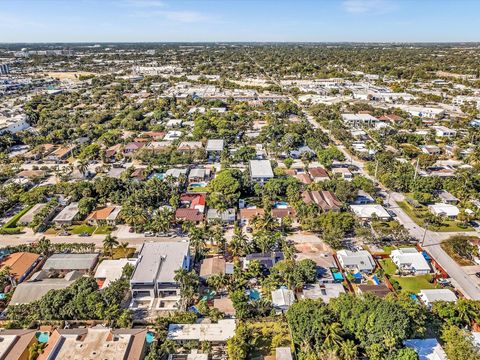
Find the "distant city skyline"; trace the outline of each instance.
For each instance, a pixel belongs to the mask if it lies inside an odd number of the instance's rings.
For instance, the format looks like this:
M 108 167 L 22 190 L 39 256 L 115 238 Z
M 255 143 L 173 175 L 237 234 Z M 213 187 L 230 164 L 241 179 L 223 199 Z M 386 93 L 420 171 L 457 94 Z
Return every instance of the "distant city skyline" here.
M 455 1 L 439 0 L 288 0 L 113 0 L 94 1 L 90 0 L 67 1 L 53 0 L 20 0 L 16 1 L 0 1 L 0 42 L 213 42 L 242 41 L 251 42 L 480 42 L 480 24 L 477 19 L 480 12 L 480 1 L 464 0 Z

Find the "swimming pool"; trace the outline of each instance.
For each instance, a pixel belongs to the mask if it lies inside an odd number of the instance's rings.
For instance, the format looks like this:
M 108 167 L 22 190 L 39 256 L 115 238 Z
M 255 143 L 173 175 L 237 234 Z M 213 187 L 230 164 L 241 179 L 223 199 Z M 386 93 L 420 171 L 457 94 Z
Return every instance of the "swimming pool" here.
M 280 201 L 278 201 L 274 203 L 274 208 L 284 209 L 288 207 L 288 202 Z
M 165 176 L 165 173 L 155 173 L 151 176 L 157 178 L 159 180 L 164 180 Z
M 47 332 L 37 332 L 36 335 L 36 337 L 39 343 L 47 343 L 49 339 L 49 333 Z
M 145 340 L 147 344 L 151 344 L 154 340 L 155 342 L 155 335 L 152 331 L 148 331 L 146 334 L 146 340 Z
M 260 299 L 261 297 L 261 296 L 260 292 L 256 289 L 251 289 L 247 291 L 248 293 L 249 299 L 255 301 Z

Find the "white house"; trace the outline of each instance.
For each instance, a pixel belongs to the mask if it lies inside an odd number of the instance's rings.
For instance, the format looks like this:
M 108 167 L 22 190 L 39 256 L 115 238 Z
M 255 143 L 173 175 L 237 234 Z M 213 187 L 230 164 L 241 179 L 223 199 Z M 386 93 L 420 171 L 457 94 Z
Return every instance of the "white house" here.
M 336 255 L 339 262 L 343 269 L 350 271 L 356 271 L 360 272 L 371 273 L 375 268 L 375 264 L 374 260 L 372 256 L 368 251 L 362 250 L 354 252 L 349 250 L 339 250 Z
M 424 256 L 414 248 L 400 248 L 392 251 L 390 257 L 394 263 L 401 272 L 405 272 L 414 273 L 415 275 L 428 274 L 430 271 L 430 267 Z
M 432 303 L 437 301 L 454 302 L 457 300 L 457 296 L 449 289 L 427 289 L 421 290 L 418 296 L 423 303 L 429 308 L 432 304 Z
M 251 179 L 254 182 L 258 183 L 263 184 L 274 177 L 274 174 L 269 160 L 250 160 L 249 166 Z
M 293 291 L 288 289 L 282 288 L 277 289 L 271 292 L 272 302 L 274 306 L 277 310 L 284 311 L 288 310 L 289 307 L 293 304 L 295 300 L 295 296 Z
M 456 131 L 448 128 L 444 126 L 433 126 L 432 128 L 434 129 L 437 137 L 455 137 L 457 133 Z
M 341 116 L 344 123 L 348 126 L 356 127 L 361 126 L 366 126 L 364 125 L 372 126 L 376 124 L 379 120 L 373 116 L 369 114 L 342 114 Z
M 350 208 L 357 217 L 364 220 L 370 220 L 374 215 L 380 219 L 388 219 L 391 217 L 384 207 L 378 204 L 365 204 L 363 205 L 350 205 Z
M 436 204 L 430 205 L 428 206 L 429 210 L 434 214 L 438 216 L 449 217 L 447 218 L 454 219 L 459 215 L 460 211 L 458 207 L 454 205 L 450 204 L 438 203 L 434 203 Z

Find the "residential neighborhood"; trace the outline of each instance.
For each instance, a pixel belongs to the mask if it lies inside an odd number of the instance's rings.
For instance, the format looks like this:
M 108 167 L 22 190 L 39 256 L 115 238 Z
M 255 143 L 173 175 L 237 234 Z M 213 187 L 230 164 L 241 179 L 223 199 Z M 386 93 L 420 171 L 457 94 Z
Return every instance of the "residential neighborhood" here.
M 52 43 L 0 43 L 0 359 L 46 359 L 329 360 L 480 359 L 480 52 L 477 43 L 340 43 L 174 42 Z M 173 19 L 179 16 L 163 2 L 124 1 L 134 14 L 155 7 L 158 15 Z M 190 14 L 183 22 L 184 26 L 199 19 Z M 363 13 L 363 7 L 353 7 L 353 14 Z

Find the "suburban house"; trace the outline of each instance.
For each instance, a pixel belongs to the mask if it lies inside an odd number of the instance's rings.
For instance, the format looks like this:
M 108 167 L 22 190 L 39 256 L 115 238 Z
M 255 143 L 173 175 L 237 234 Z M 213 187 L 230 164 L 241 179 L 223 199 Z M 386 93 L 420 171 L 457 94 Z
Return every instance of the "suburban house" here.
M 442 190 L 443 191 L 439 191 L 437 195 L 444 204 L 456 205 L 459 201 L 459 199 L 449 192 Z
M 348 168 L 344 168 L 340 167 L 341 168 L 332 168 L 332 173 L 336 176 L 338 176 L 344 179 L 345 180 L 349 181 L 353 179 L 353 175 Z
M 65 208 L 61 210 L 53 220 L 53 221 L 57 226 L 66 225 L 72 225 L 72 224 L 78 217 L 79 213 L 78 204 L 77 202 L 73 202 L 65 207 Z
M 371 204 L 375 202 L 375 201 L 371 195 L 366 192 L 362 190 L 358 190 L 357 195 L 352 203 L 354 205 L 362 205 Z
M 327 172 L 324 168 L 318 167 L 311 167 L 313 168 L 309 168 L 308 171 L 310 175 L 314 182 L 318 182 L 323 181 L 331 179 L 330 178 Z
M 77 146 L 74 144 L 69 144 L 71 145 L 62 145 L 52 152 L 47 156 L 47 160 L 57 162 L 65 160 L 70 156 L 72 155 L 74 149 L 75 150 Z
M 179 284 L 175 280 L 175 272 L 181 268 L 189 270 L 190 266 L 190 259 L 189 242 L 148 242 L 143 244 L 141 249 L 139 258 L 130 282 L 132 294 L 132 299 L 130 307 L 134 309 L 141 308 L 150 308 L 154 307 L 157 310 L 173 310 L 177 309 L 180 298 Z
M 266 269 L 270 269 L 272 267 L 278 262 L 284 260 L 284 256 L 282 252 L 270 252 L 266 253 L 257 253 L 247 254 L 244 259 L 243 263 L 243 267 L 246 271 L 251 261 L 256 261 L 260 263 L 260 265 Z
M 369 114 L 362 114 L 358 113 L 360 114 L 341 114 L 341 117 L 343 121 L 346 125 L 351 127 L 368 126 L 372 126 L 376 124 L 379 120 L 373 116 Z
M 431 270 L 429 265 L 422 253 L 418 252 L 415 248 L 400 248 L 392 251 L 390 257 L 401 273 L 411 273 L 417 275 L 428 274 Z
M 207 212 L 207 221 L 211 221 L 220 220 L 225 223 L 232 224 L 236 221 L 236 210 L 233 208 L 227 209 L 224 211 L 220 213 L 219 211 L 215 209 L 209 208 Z
M 220 156 L 224 148 L 224 140 L 222 139 L 209 139 L 207 142 L 205 150 L 206 150 L 207 154 L 210 159 L 218 159 Z
M 428 207 L 430 211 L 434 214 L 438 216 L 454 219 L 459 215 L 460 211 L 458 207 L 454 205 L 442 203 L 437 203 L 433 204 L 428 206 Z
M 432 303 L 437 301 L 452 302 L 457 302 L 457 297 L 453 291 L 446 289 L 425 289 L 419 291 L 418 297 L 427 307 L 431 307 Z
M 11 305 L 27 304 L 40 299 L 51 290 L 65 289 L 72 284 L 83 275 L 81 272 L 76 271 L 72 271 L 64 275 L 64 277 L 52 278 L 49 271 L 42 270 L 33 274 L 30 279 L 21 283 L 16 287 L 10 302 Z
M 177 149 L 182 152 L 189 152 L 201 149 L 203 149 L 203 146 L 202 142 L 198 141 L 184 141 L 180 143 Z
M 105 161 L 108 162 L 115 162 L 117 159 L 117 155 L 121 153 L 122 147 L 124 145 L 120 144 L 116 144 L 110 147 L 105 150 Z
M 38 203 L 40 204 L 36 204 L 21 217 L 18 221 L 19 224 L 26 226 L 30 224 L 38 213 L 41 213 L 43 209 L 47 206 L 47 203 Z M 45 221 L 49 221 L 53 216 L 55 214 L 56 208 L 52 208 L 49 214 L 47 214 Z
M 375 262 L 371 254 L 367 250 L 362 250 L 354 252 L 349 250 L 339 250 L 336 255 L 339 262 L 343 269 L 354 272 L 360 272 L 371 273 L 375 268 Z
M 10 269 L 9 271 L 12 278 L 17 284 L 20 283 L 26 279 L 39 263 L 41 259 L 40 255 L 34 253 L 24 252 L 16 252 L 8 255 L 2 259 L 0 265 L 0 269 L 2 270 L 7 267 Z
M 449 360 L 444 350 L 436 338 L 427 338 L 425 339 L 412 339 L 404 340 L 405 347 L 414 349 L 418 356 L 418 360 Z
M 344 286 L 340 283 L 323 283 L 325 284 L 314 283 L 305 286 L 302 290 L 297 296 L 298 298 L 303 299 L 321 299 L 325 303 L 329 303 L 330 299 L 337 298 L 342 294 L 346 293 Z
M 254 207 L 256 208 L 246 208 L 240 209 L 240 217 L 239 215 L 240 225 L 243 226 L 248 225 L 253 218 L 257 216 L 262 216 L 265 212 L 263 208 L 258 208 Z
M 200 268 L 200 273 L 199 275 L 201 279 L 206 280 L 213 275 L 218 274 L 229 274 L 229 275 L 233 274 L 233 263 L 227 263 L 224 257 L 218 256 L 207 258 L 202 261 Z
M 29 353 L 30 347 L 34 344 L 38 342 L 36 335 L 38 330 L 24 329 L 4 329 L 0 331 L 0 359 L 5 360 L 29 360 Z
M 125 145 L 123 149 L 123 154 L 126 156 L 130 156 L 136 152 L 146 146 L 144 142 L 130 142 Z
M 250 160 L 249 165 L 250 175 L 252 182 L 258 183 L 262 185 L 274 177 L 274 175 L 270 161 L 271 160 Z
M 96 279 L 99 289 L 103 289 L 109 286 L 112 282 L 117 280 L 121 278 L 125 266 L 130 265 L 134 267 L 137 263 L 137 259 L 130 259 L 123 258 L 119 259 L 113 260 L 108 259 L 101 261 L 97 268 L 95 272 L 94 278 Z
M 214 344 L 225 344 L 229 339 L 235 335 L 236 323 L 236 319 L 222 319 L 215 323 L 174 324 L 170 324 L 168 330 L 167 339 L 175 342 L 182 343 L 195 341 L 204 342 L 208 342 Z
M 113 226 L 117 224 L 117 220 L 118 216 L 121 211 L 121 206 L 107 206 L 107 207 L 100 209 L 95 210 L 88 215 L 87 219 L 87 223 L 93 226 L 109 225 Z
M 350 208 L 355 215 L 359 218 L 363 220 L 370 220 L 374 217 L 377 217 L 378 219 L 385 220 L 390 219 L 390 215 L 385 209 L 382 205 L 376 204 L 368 204 L 364 205 L 350 205 Z
M 446 137 L 450 138 L 451 137 L 455 137 L 457 133 L 456 131 L 448 128 L 444 126 L 435 126 L 431 127 L 435 130 L 435 133 L 437 137 Z
M 65 274 L 72 271 L 77 271 L 83 274 L 87 274 L 93 271 L 98 260 L 99 254 L 97 253 L 58 253 L 50 256 L 45 262 L 41 270 L 49 271 L 53 271 L 57 273 Z
M 287 311 L 290 306 L 295 302 L 295 295 L 293 291 L 282 287 L 276 290 L 271 291 L 272 303 L 274 307 L 277 311 L 283 312 Z
M 324 211 L 340 211 L 342 204 L 340 200 L 336 196 L 333 192 L 329 191 L 318 191 L 304 191 L 302 194 L 302 199 L 307 205 L 313 203 L 315 204 Z
M 42 353 L 38 356 L 37 360 L 72 359 L 115 359 L 138 360 L 143 359 L 147 348 L 146 339 L 147 329 L 113 329 L 105 327 L 101 325 L 89 328 L 55 329 L 49 337 L 45 348 Z

